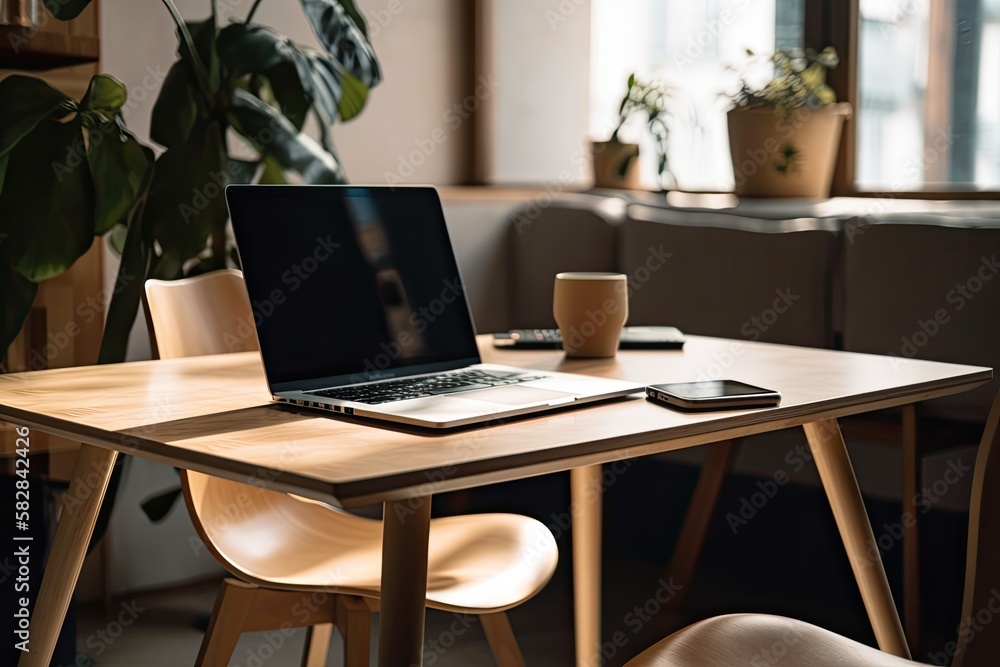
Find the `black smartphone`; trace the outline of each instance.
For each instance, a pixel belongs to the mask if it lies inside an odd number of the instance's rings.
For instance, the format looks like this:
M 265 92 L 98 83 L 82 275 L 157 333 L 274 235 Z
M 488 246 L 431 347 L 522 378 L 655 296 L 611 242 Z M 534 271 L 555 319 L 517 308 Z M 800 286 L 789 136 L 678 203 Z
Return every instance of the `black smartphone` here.
M 692 382 L 649 385 L 646 389 L 647 399 L 668 406 L 691 410 L 730 409 L 777 406 L 780 402 L 780 394 L 775 391 L 732 380 L 712 380 Z

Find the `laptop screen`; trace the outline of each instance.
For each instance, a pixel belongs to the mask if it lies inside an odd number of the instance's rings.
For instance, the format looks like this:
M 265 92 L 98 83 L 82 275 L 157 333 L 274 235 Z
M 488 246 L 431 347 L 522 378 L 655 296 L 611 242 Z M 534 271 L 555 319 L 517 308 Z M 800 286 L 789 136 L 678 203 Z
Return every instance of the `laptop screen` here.
M 434 188 L 406 188 L 296 185 L 292 186 L 229 186 L 226 193 L 266 372 L 272 391 L 319 388 L 463 367 L 479 361 L 473 325 L 438 196 Z

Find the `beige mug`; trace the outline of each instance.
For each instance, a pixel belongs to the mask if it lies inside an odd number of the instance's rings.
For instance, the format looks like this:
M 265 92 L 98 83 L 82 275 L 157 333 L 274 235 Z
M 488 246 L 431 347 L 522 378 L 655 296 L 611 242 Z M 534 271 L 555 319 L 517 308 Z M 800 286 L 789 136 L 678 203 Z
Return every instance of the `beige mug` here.
M 568 357 L 612 357 L 616 354 L 622 329 L 628 317 L 627 277 L 621 273 L 565 272 L 556 275 L 555 279 L 553 303 L 553 314 L 562 335 L 564 351 Z

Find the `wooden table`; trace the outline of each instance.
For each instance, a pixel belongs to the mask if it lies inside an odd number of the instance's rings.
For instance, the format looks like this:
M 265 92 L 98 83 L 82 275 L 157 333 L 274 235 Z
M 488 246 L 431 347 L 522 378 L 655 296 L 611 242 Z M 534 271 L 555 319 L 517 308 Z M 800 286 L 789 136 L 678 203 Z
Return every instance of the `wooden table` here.
M 390 667 L 421 664 L 430 497 L 435 493 L 573 469 L 574 497 L 578 665 L 594 665 L 599 656 L 599 494 L 581 492 L 599 478 L 602 463 L 803 425 L 880 647 L 889 653 L 909 655 L 881 561 L 868 553 L 874 538 L 836 419 L 842 416 L 920 401 L 971 389 L 991 379 L 991 369 L 692 336 L 683 352 L 626 352 L 607 360 L 565 360 L 559 352 L 496 352 L 483 337 L 479 344 L 485 360 L 539 369 L 586 373 L 646 383 L 729 377 L 781 391 L 782 405 L 769 409 L 690 414 L 665 409 L 637 397 L 449 434 L 430 434 L 360 424 L 271 404 L 257 353 L 250 353 L 55 370 L 0 377 L 0 419 L 84 442 L 68 496 L 76 501 L 65 506 L 33 615 L 31 652 L 22 655 L 21 667 L 47 666 L 72 593 L 114 461 L 119 452 L 239 481 L 267 480 L 268 486 L 349 508 L 384 502 L 383 584 L 378 664 Z

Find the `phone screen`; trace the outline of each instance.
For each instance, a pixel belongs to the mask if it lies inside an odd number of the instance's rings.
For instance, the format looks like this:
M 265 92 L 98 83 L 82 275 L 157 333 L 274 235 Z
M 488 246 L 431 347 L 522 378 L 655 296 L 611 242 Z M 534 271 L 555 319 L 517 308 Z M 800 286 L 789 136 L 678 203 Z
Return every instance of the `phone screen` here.
M 764 394 L 774 394 L 772 390 L 765 389 L 737 381 L 727 380 L 707 381 L 651 385 L 654 389 L 686 399 L 695 400 L 713 398 L 721 398 L 737 396 L 750 396 Z

